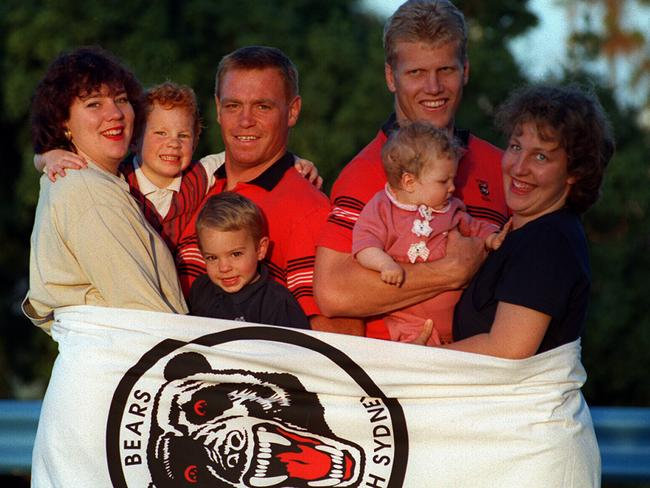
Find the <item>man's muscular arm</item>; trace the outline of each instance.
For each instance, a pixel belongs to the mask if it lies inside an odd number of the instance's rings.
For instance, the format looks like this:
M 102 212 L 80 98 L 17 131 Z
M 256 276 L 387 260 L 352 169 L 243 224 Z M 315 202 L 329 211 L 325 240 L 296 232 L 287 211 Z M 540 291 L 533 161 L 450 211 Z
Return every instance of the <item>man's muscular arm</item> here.
M 359 265 L 350 254 L 322 247 L 317 247 L 314 279 L 314 295 L 321 310 L 326 316 L 363 317 L 385 313 L 417 303 L 445 291 L 464 287 L 478 269 L 486 256 L 483 239 L 478 238 L 462 237 L 458 231 L 454 230 L 449 233 L 446 257 L 429 263 L 403 264 L 406 273 L 404 282 L 400 288 L 383 283 L 377 272 L 366 269 Z
M 314 315 L 309 318 L 312 330 L 336 333 L 341 333 L 351 335 L 364 336 L 364 323 L 362 319 L 348 318 L 331 318 L 321 315 Z

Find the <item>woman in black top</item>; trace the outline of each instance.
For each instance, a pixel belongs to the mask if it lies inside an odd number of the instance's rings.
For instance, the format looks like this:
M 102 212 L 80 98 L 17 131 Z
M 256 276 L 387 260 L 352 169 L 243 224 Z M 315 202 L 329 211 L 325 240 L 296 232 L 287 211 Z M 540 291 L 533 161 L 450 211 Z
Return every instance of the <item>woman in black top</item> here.
M 497 112 L 497 124 L 510 139 L 502 161 L 506 201 L 512 212 L 512 229 L 500 249 L 489 256 L 464 293 L 456 308 L 453 327 L 454 343 L 444 346 L 452 349 L 514 359 L 525 358 L 573 341 L 582 335 L 590 285 L 590 271 L 586 240 L 579 216 L 598 200 L 605 169 L 613 154 L 614 144 L 609 123 L 596 97 L 575 87 L 536 86 L 522 89 L 514 93 Z

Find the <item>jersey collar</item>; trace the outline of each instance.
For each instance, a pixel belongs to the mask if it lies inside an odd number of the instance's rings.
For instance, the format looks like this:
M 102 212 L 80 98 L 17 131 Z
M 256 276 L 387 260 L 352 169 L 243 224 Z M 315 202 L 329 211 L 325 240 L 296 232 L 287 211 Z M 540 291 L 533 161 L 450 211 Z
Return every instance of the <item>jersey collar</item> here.
M 275 162 L 261 174 L 252 180 L 244 183 L 251 185 L 259 186 L 267 191 L 270 191 L 274 189 L 283 177 L 286 171 L 294 165 L 294 155 L 287 151 L 282 157 Z M 217 178 L 222 179 L 227 179 L 225 166 L 225 163 L 215 173 Z

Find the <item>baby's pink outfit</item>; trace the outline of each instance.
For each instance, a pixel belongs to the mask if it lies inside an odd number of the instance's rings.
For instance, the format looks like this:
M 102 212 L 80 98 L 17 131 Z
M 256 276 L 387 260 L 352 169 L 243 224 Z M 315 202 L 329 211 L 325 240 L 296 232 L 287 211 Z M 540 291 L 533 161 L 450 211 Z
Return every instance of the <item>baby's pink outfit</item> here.
M 462 230 L 469 229 L 469 235 L 484 238 L 499 230 L 494 224 L 472 218 L 465 210 L 465 205 L 458 198 L 451 198 L 447 206 L 441 210 L 435 210 L 431 207 L 403 204 L 397 201 L 387 184 L 385 189 L 380 191 L 370 200 L 361 213 L 353 231 L 353 255 L 366 248 L 372 247 L 384 249 L 396 262 L 428 262 L 445 257 L 448 231 L 462 224 Z M 452 342 L 452 328 L 454 308 L 462 292 L 461 289 L 445 292 L 427 300 L 390 313 L 383 317 L 392 341 L 411 342 L 421 334 L 425 319 L 433 319 L 435 329 L 426 345 L 435 345 Z

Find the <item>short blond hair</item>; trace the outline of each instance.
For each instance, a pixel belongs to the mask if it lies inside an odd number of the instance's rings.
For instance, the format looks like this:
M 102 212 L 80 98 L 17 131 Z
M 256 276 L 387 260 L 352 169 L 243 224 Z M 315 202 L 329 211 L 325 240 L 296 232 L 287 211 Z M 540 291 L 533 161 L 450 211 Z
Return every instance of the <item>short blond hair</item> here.
M 265 220 L 258 206 L 249 199 L 239 194 L 226 191 L 210 197 L 200 211 L 196 224 L 196 231 L 199 236 L 199 247 L 200 243 L 200 231 L 205 228 L 221 231 L 232 231 L 245 230 L 249 232 L 257 245 L 263 237 L 267 235 Z
M 382 161 L 389 184 L 394 188 L 399 188 L 403 173 L 409 173 L 419 178 L 424 168 L 439 159 L 450 159 L 457 162 L 463 154 L 463 150 L 458 141 L 448 134 L 446 130 L 440 129 L 426 122 L 417 122 L 405 125 L 392 133 L 382 150 Z
M 384 28 L 383 39 L 386 63 L 393 67 L 397 57 L 397 43 L 402 42 L 423 42 L 436 47 L 450 43 L 456 43 L 458 48 L 458 59 L 463 64 L 467 58 L 467 47 L 468 31 L 463 13 L 449 0 L 408 0 L 399 7 L 387 21 Z
M 265 46 L 248 46 L 238 49 L 223 57 L 218 66 L 215 81 L 215 97 L 221 98 L 221 86 L 224 78 L 229 71 L 240 70 L 254 70 L 273 69 L 277 70 L 283 81 L 285 89 L 285 94 L 288 102 L 292 100 L 299 95 L 299 77 L 297 68 L 291 60 L 284 52 L 277 48 Z

